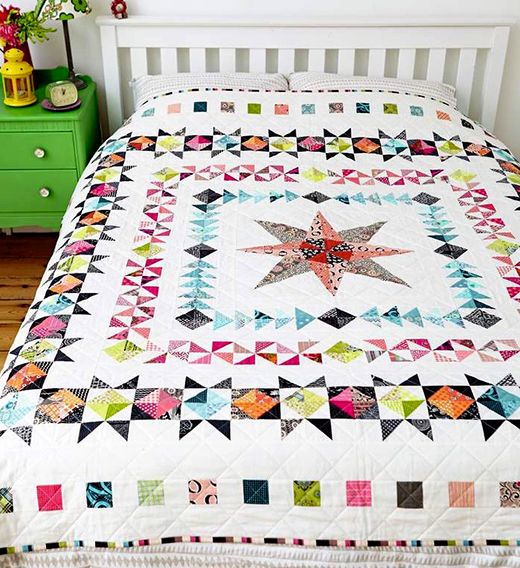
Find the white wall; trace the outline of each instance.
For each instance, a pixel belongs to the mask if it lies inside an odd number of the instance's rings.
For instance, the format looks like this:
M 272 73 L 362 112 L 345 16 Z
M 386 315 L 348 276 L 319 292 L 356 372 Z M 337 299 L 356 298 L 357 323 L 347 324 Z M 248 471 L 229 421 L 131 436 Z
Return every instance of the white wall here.
M 302 18 L 330 20 L 336 18 L 343 20 L 373 17 L 377 19 L 396 18 L 400 15 L 428 19 L 443 20 L 452 17 L 467 18 L 511 16 L 520 20 L 520 0 L 391 0 L 365 0 L 361 3 L 350 0 L 262 0 L 201 0 L 182 1 L 162 0 L 127 0 L 130 14 L 146 15 L 199 16 L 208 19 L 213 15 L 221 17 L 273 18 L 279 16 L 290 17 L 293 13 Z M 498 136 L 520 157 L 520 104 L 518 98 L 520 91 L 520 24 L 513 27 L 497 123 L 495 130 Z M 91 0 L 93 15 L 70 23 L 76 71 L 90 74 L 97 81 L 102 94 L 102 71 L 98 33 L 94 20 L 96 15 L 110 14 L 110 0 Z M 40 67 L 66 64 L 62 33 L 60 29 L 49 42 L 32 48 L 35 64 Z M 19 0 L 18 4 L 25 9 L 32 9 L 36 0 Z

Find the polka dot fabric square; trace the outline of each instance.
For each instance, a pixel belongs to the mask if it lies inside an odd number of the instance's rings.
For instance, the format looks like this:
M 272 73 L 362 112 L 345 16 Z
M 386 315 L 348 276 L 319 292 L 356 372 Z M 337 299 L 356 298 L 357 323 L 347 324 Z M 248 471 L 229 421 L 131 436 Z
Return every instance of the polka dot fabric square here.
M 220 106 L 221 110 L 221 112 L 228 113 L 234 113 L 235 111 L 235 103 L 230 101 L 222 101 Z
M 371 481 L 353 481 L 346 481 L 346 504 L 350 507 L 372 507 L 372 492 Z
M 62 485 L 40 485 L 36 487 L 37 492 L 38 508 L 40 512 L 59 511 L 63 510 Z
M 188 486 L 190 504 L 197 505 L 215 505 L 218 503 L 217 484 L 215 480 L 209 479 L 204 479 L 196 480 L 194 479 L 189 481 Z

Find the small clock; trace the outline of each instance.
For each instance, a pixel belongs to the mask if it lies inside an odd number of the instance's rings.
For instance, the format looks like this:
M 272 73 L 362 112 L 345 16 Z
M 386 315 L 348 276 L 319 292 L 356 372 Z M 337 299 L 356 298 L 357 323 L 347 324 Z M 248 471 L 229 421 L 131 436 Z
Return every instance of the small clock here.
M 65 80 L 51 83 L 46 87 L 46 93 L 47 99 L 42 102 L 42 106 L 48 110 L 67 110 L 77 108 L 81 102 L 78 95 L 78 90 L 76 86 L 72 81 Z

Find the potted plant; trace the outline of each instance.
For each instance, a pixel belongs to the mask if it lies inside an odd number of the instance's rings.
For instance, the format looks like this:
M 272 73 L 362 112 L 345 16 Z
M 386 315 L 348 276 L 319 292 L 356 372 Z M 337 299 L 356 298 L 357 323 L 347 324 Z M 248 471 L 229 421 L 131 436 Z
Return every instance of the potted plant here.
M 32 60 L 29 48 L 28 41 L 37 41 L 42 42 L 48 39 L 48 35 L 56 30 L 52 28 L 43 27 L 43 19 L 38 18 L 35 11 L 30 11 L 22 12 L 20 8 L 11 5 L 7 6 L 2 4 L 0 7 L 0 48 L 4 51 L 14 47 L 20 49 L 24 52 L 24 60 L 32 65 Z

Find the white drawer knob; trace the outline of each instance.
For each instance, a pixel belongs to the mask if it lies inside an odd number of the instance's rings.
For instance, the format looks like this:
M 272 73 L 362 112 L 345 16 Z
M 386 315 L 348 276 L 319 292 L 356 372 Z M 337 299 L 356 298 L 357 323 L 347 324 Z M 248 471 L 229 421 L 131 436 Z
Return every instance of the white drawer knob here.
M 39 194 L 42 198 L 46 198 L 50 196 L 50 190 L 47 188 L 43 187 L 39 190 Z
M 40 159 L 44 158 L 46 153 L 44 149 L 42 148 L 36 148 L 34 151 L 34 156 L 39 159 Z

